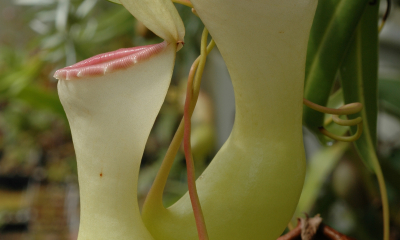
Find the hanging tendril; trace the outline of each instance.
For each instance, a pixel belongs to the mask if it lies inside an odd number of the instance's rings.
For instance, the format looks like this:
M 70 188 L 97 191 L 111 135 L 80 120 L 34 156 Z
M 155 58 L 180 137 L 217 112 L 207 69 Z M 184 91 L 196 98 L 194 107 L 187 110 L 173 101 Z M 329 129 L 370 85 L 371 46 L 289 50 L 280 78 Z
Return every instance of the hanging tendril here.
M 322 126 L 318 128 L 321 133 L 328 137 L 338 141 L 351 142 L 356 141 L 362 135 L 363 127 L 362 118 L 358 117 L 350 120 L 345 120 L 338 117 L 341 115 L 347 115 L 354 114 L 359 112 L 363 109 L 363 105 L 359 102 L 347 104 L 337 109 L 330 108 L 318 105 L 304 98 L 303 99 L 303 104 L 312 109 L 326 114 L 332 114 L 332 121 L 339 125 L 344 126 L 353 126 L 357 125 L 357 130 L 355 134 L 351 136 L 339 136 L 332 133 L 328 131 Z M 331 122 L 330 118 L 328 122 Z
M 378 29 L 378 33 L 379 31 L 380 33 L 383 28 L 390 13 L 391 7 L 391 0 L 387 0 L 387 7 L 385 12 L 382 18 L 381 24 L 380 25 Z

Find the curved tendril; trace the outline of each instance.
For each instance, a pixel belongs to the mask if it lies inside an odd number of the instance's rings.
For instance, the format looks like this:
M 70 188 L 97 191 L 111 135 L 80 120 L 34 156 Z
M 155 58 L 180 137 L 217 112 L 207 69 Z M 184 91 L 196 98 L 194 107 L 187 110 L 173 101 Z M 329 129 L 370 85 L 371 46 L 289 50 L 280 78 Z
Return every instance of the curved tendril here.
M 354 135 L 350 136 L 339 136 L 329 132 L 323 127 L 318 128 L 321 133 L 328 137 L 338 141 L 351 142 L 356 141 L 362 135 L 363 127 L 362 118 L 358 117 L 354 119 L 348 120 L 340 119 L 339 116 L 344 115 L 354 114 L 361 111 L 363 107 L 363 105 L 357 102 L 344 105 L 338 109 L 334 109 L 321 106 L 310 101 L 304 98 L 303 99 L 303 103 L 307 106 L 314 110 L 327 114 L 332 114 L 332 117 L 326 120 L 324 125 L 328 124 L 332 121 L 339 125 L 344 126 L 353 126 L 357 125 L 357 131 Z
M 202 212 L 201 206 L 197 192 L 195 180 L 195 171 L 192 153 L 190 140 L 191 134 L 191 107 L 193 99 L 192 97 L 193 91 L 192 84 L 193 86 L 193 74 L 190 74 L 188 80 L 186 97 L 184 109 L 184 120 L 185 124 L 184 129 L 184 151 L 186 160 L 187 170 L 187 177 L 189 194 L 196 222 L 198 234 L 200 240 L 209 240 L 208 236 L 203 213 Z M 202 36 L 201 45 L 201 49 L 200 62 L 205 62 L 205 58 L 207 57 L 207 51 L 206 47 L 208 34 L 208 30 L 204 28 Z
M 333 114 L 332 119 L 336 124 L 343 126 L 354 126 L 360 123 L 361 121 L 362 123 L 362 118 L 360 117 L 354 118 L 356 119 L 346 120 L 340 119 L 338 115 L 334 115 Z
M 152 186 L 146 198 L 143 210 L 145 210 L 146 206 L 153 207 L 155 203 L 158 206 L 163 207 L 162 202 L 162 197 L 163 193 L 168 177 L 170 171 L 176 155 L 180 147 L 180 145 L 183 139 L 184 131 L 184 118 L 182 118 L 168 149 L 166 154 L 162 162 L 161 166 Z M 190 108 L 190 116 L 192 115 L 198 99 L 200 89 L 201 81 L 202 76 L 205 64 L 205 56 L 201 59 L 200 55 L 193 63 L 190 70 L 188 78 L 188 82 L 191 81 L 193 82 L 193 90 L 191 103 Z M 206 55 L 208 55 L 214 47 L 215 43 L 212 38 L 209 44 L 208 43 Z M 205 42 L 207 40 L 205 37 Z
M 335 115 L 347 115 L 354 114 L 359 112 L 363 109 L 363 105 L 362 104 L 357 102 L 348 104 L 338 109 L 328 108 L 314 103 L 304 98 L 303 99 L 303 104 L 312 109 L 323 113 Z
M 172 2 L 180 4 L 188 7 L 193 8 L 193 7 L 192 3 L 188 0 L 172 0 Z
M 387 0 L 387 7 L 385 12 L 382 18 L 381 24 L 380 25 L 378 29 L 378 33 L 379 31 L 380 33 L 383 28 L 390 13 L 391 7 L 391 0 Z
M 328 137 L 338 141 L 348 142 L 352 142 L 358 140 L 361 135 L 363 130 L 363 126 L 362 121 L 361 122 L 357 124 L 357 131 L 354 135 L 350 136 L 339 136 L 332 133 L 328 131 L 323 127 L 320 127 L 318 128 L 321 133 Z
M 332 120 L 337 124 L 343 126 L 354 126 L 362 122 L 362 118 L 360 117 L 358 117 L 354 119 L 348 120 L 344 120 L 339 118 L 339 115 L 332 115 Z M 349 104 L 341 107 L 338 109 L 344 109 L 348 108 Z
M 161 202 L 162 198 L 162 193 L 166 183 L 170 169 L 177 153 L 180 147 L 181 142 L 183 138 L 184 122 L 183 117 L 171 142 L 166 154 L 164 158 L 158 174 L 154 182 L 153 186 L 148 195 L 147 199 L 154 198 L 158 198 Z M 198 98 L 200 87 L 202 75 L 203 71 L 196 71 L 199 65 L 200 57 L 198 57 L 193 63 L 189 73 L 189 80 L 195 78 L 193 89 L 193 100 L 191 106 L 191 115 L 193 112 Z M 207 48 L 207 54 L 209 54 L 215 45 L 215 41 L 211 40 Z

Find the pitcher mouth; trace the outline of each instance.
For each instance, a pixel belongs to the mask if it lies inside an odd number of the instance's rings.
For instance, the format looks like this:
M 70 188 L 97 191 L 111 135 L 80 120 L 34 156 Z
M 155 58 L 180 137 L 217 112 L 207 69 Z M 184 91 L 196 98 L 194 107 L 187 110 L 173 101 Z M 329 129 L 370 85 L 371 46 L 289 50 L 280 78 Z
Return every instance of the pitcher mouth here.
M 120 70 L 126 69 L 130 67 L 148 59 L 164 50 L 168 43 L 165 41 L 160 43 L 151 45 L 141 46 L 130 48 L 125 48 L 114 51 L 101 54 L 92 57 L 67 67 L 60 69 L 55 72 L 54 77 L 59 80 L 71 80 L 90 77 L 106 75 L 108 73 L 114 72 Z

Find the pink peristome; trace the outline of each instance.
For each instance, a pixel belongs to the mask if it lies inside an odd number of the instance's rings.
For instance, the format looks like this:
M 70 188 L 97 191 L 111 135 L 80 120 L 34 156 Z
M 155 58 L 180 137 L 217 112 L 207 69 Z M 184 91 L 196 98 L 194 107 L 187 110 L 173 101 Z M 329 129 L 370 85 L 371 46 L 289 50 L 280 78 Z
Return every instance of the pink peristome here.
M 114 51 L 102 54 L 100 54 L 72 65 L 56 71 L 54 75 L 55 78 L 61 80 L 70 80 L 88 77 L 105 75 L 105 74 L 119 70 L 126 69 L 140 62 L 148 59 L 154 55 L 161 52 L 167 45 L 167 42 L 163 42 L 158 44 L 128 48 L 121 49 Z

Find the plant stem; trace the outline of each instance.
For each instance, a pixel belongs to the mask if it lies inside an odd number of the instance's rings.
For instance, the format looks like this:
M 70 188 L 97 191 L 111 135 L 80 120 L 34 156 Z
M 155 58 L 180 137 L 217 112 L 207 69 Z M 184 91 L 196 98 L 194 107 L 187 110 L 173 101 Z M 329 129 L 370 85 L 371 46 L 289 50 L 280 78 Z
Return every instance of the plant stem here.
M 322 239 L 339 240 L 355 240 L 341 233 L 325 224 L 321 224 L 319 227 L 320 230 L 313 237 L 313 239 L 320 239 L 321 237 L 325 237 Z M 300 239 L 301 237 L 302 231 L 302 227 L 300 221 L 298 221 L 298 225 L 294 228 L 290 230 L 287 234 L 281 236 L 276 240 L 293 240 Z
M 380 25 L 379 24 L 378 32 L 380 33 L 384 26 L 389 15 L 390 15 L 391 5 L 391 0 L 387 0 L 387 8 L 382 18 L 382 21 Z
M 380 192 L 382 204 L 383 212 L 383 239 L 385 240 L 389 240 L 390 230 L 390 224 L 389 205 L 388 200 L 387 191 L 385 183 L 384 178 L 379 161 L 376 155 L 376 154 L 371 158 L 375 173 L 378 181 Z
M 147 196 L 143 207 L 143 211 L 154 209 L 154 206 L 163 207 L 162 203 L 162 199 L 163 193 L 168 177 L 170 171 L 176 155 L 178 151 L 183 138 L 184 130 L 184 121 L 183 117 L 180 123 L 163 160 L 161 167 Z M 201 80 L 205 63 L 205 58 L 204 61 L 200 61 L 200 55 L 193 63 L 189 73 L 188 81 L 193 81 L 193 91 L 190 112 L 190 117 L 193 112 L 196 105 L 200 89 Z M 215 43 L 212 39 L 207 47 L 207 55 L 209 54 L 215 45 Z M 196 71 L 199 66 L 199 71 Z
M 200 201 L 197 192 L 195 180 L 195 171 L 192 153 L 190 140 L 191 134 L 191 106 L 193 90 L 192 88 L 193 82 L 193 78 L 189 77 L 187 85 L 187 90 L 184 111 L 184 120 L 185 124 L 184 129 L 184 149 L 186 161 L 187 169 L 187 174 L 188 188 L 192 206 L 196 222 L 197 229 L 198 235 L 200 240 L 209 240 L 208 236 L 203 213 L 201 207 Z M 207 55 L 206 44 L 208 33 L 206 27 L 203 31 L 202 39 L 201 50 L 200 62 L 205 63 L 205 59 Z M 199 69 L 200 72 L 204 69 Z

